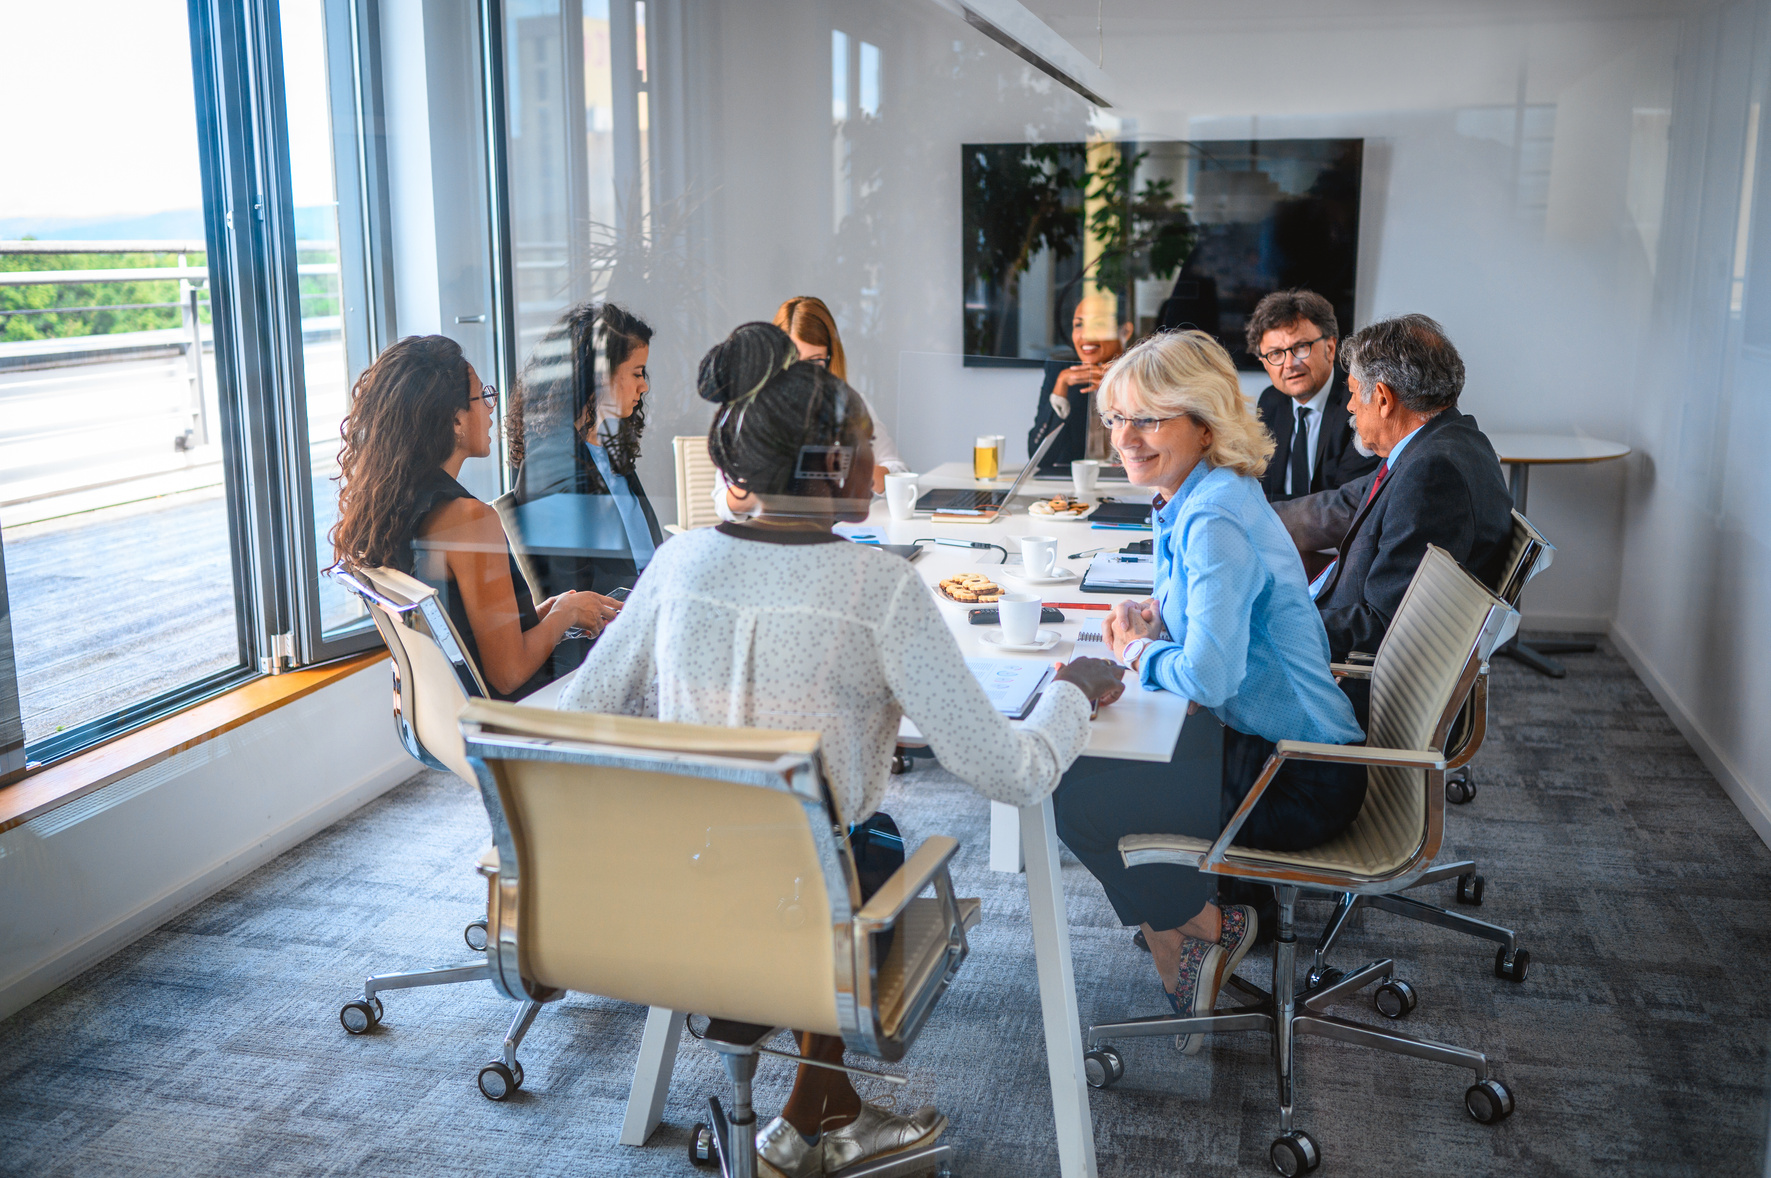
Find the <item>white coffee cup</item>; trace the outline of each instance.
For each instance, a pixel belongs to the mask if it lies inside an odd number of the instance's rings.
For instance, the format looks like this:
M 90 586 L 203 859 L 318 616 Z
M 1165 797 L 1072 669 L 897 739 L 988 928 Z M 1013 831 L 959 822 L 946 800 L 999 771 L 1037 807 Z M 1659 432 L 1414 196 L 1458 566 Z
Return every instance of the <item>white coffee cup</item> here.
M 1071 468 L 1074 492 L 1078 498 L 1091 496 L 1095 491 L 1102 463 L 1098 460 L 1083 459 L 1072 461 Z
M 884 479 L 886 500 L 891 517 L 898 520 L 909 520 L 913 518 L 915 504 L 919 496 L 919 489 L 916 481 L 919 476 L 914 473 L 887 473 Z
M 1002 595 L 998 603 L 1000 626 L 1005 642 L 1012 645 L 1032 645 L 1037 639 L 1044 600 L 1039 595 L 1020 593 Z
M 1032 535 L 1020 537 L 1019 542 L 1023 563 L 1023 570 L 1026 576 L 1036 578 L 1049 578 L 1055 576 L 1058 538 L 1052 536 Z

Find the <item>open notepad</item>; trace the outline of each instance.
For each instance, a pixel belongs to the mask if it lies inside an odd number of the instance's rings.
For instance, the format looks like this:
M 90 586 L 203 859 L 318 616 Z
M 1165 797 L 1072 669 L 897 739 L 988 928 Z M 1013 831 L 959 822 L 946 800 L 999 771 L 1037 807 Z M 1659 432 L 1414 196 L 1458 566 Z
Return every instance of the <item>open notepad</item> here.
M 968 658 L 967 665 L 984 689 L 991 703 L 998 711 L 1012 719 L 1024 719 L 1033 709 L 1041 692 L 1053 673 L 1052 663 L 1041 660 Z

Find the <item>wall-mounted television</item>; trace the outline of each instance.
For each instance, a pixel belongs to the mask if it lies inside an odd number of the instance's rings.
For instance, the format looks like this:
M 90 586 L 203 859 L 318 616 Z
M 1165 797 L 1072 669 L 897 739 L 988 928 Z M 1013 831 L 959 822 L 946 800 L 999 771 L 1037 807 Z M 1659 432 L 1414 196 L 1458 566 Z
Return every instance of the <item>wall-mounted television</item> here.
M 1217 337 L 1244 370 L 1260 368 L 1243 343 L 1243 325 L 1259 298 L 1274 290 L 1304 286 L 1330 299 L 1345 332 L 1354 322 L 1363 145 L 1359 139 L 1306 139 L 1189 141 L 1143 139 L 1049 144 L 972 144 L 962 146 L 964 326 L 965 364 L 977 366 L 1034 366 L 1070 356 L 1070 323 L 1078 302 L 1092 288 L 1110 293 L 1139 337 L 1160 328 L 1196 327 Z

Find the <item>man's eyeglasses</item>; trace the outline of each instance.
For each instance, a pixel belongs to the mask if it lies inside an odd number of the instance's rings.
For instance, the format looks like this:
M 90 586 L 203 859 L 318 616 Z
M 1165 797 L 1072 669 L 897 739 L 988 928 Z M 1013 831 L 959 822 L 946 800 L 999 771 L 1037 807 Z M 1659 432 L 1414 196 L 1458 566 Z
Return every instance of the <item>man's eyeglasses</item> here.
M 1325 341 L 1326 336 L 1320 336 L 1313 340 L 1297 343 L 1285 348 L 1278 348 L 1260 354 L 1260 359 L 1270 367 L 1280 367 L 1289 355 L 1300 363 L 1307 361 L 1314 346 Z
M 1101 422 L 1106 429 L 1111 431 L 1123 426 L 1128 427 L 1138 433 L 1147 434 L 1155 431 L 1164 423 L 1178 418 L 1175 417 L 1144 417 L 1128 418 L 1115 413 L 1101 414 Z
M 495 386 L 490 384 L 483 384 L 480 392 L 477 397 L 469 397 L 470 401 L 476 399 L 483 400 L 487 405 L 489 409 L 496 407 L 499 394 Z

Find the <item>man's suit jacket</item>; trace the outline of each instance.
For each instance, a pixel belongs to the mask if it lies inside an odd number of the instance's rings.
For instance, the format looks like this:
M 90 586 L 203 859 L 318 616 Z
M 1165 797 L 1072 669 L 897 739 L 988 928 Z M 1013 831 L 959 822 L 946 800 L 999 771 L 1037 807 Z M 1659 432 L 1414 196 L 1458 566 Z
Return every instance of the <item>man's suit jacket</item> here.
M 1430 543 L 1445 549 L 1479 580 L 1491 587 L 1502 572 L 1510 545 L 1512 501 L 1496 454 L 1475 420 L 1452 407 L 1431 418 L 1410 441 L 1369 504 L 1363 503 L 1377 472 L 1336 488 L 1273 505 L 1301 552 L 1338 546 L 1339 560 L 1317 602 L 1328 635 L 1332 658 L 1338 661 L 1354 650 L 1375 653 Z
M 1323 411 L 1324 415 L 1319 430 L 1309 492 L 1332 490 L 1374 471 L 1382 459 L 1361 454 L 1356 448 L 1348 407 L 1350 392 L 1345 375 L 1337 367 Z M 1268 501 L 1282 501 L 1308 492 L 1287 496 L 1285 488 L 1296 418 L 1294 400 L 1271 385 L 1260 395 L 1257 411 L 1278 445 L 1261 480 Z

